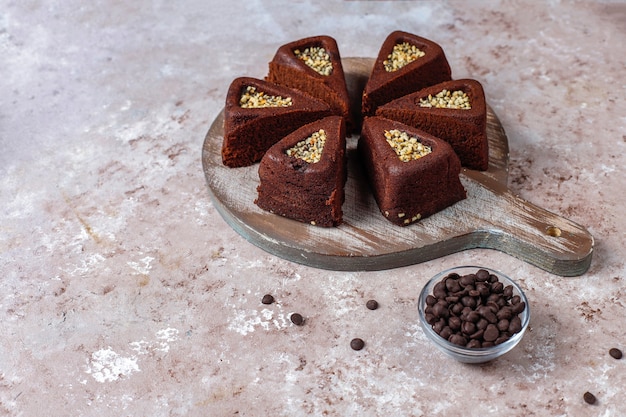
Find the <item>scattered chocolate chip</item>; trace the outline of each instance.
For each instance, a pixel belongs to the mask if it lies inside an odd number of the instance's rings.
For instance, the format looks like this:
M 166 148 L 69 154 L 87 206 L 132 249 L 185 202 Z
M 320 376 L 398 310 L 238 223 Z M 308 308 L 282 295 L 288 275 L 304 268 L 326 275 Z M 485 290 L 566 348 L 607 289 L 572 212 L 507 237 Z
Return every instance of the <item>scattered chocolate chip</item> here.
M 596 403 L 596 399 L 595 395 L 589 392 L 585 392 L 583 396 L 584 401 L 589 404 L 594 404 Z
M 359 338 L 355 338 L 351 340 L 350 345 L 352 349 L 357 351 L 363 349 L 363 348 L 365 344 L 363 340 Z
M 290 319 L 292 323 L 299 326 L 303 324 L 304 323 L 304 319 L 302 315 L 298 313 L 293 313 L 292 315 L 291 313 Z
M 615 359 L 621 359 L 623 355 L 621 350 L 616 348 L 611 348 L 609 351 L 610 356 L 614 358 Z
M 370 310 L 376 310 L 378 307 L 379 306 L 377 301 L 375 300 L 368 300 L 366 304 L 366 307 Z
M 269 294 L 265 294 L 267 295 L 264 295 L 261 302 L 264 304 L 272 304 L 275 300 L 273 296 Z

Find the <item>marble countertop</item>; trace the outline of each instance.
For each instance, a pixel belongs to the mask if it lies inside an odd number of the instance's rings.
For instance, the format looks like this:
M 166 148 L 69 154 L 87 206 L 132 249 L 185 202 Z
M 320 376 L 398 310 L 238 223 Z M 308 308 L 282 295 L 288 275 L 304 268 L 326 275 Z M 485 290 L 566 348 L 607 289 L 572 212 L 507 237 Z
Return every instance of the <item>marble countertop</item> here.
M 626 183 L 622 168 L 626 166 L 625 1 L 441 1 L 227 2 L 190 0 L 183 2 L 56 1 L 44 2 L 1 1 L 0 14 L 0 271 L 0 415 L 163 416 L 201 416 L 398 415 L 625 416 L 626 359 L 616 360 L 607 354 L 610 348 L 626 349 L 625 318 Z M 268 62 L 282 43 L 324 33 L 337 39 L 343 57 L 374 57 L 387 34 L 400 29 L 434 40 L 444 47 L 455 78 L 475 78 L 484 84 L 487 99 L 506 129 L 510 148 L 509 189 L 522 198 L 584 226 L 596 239 L 591 267 L 584 275 L 564 279 L 498 251 L 478 248 L 395 270 L 340 272 L 307 267 L 274 256 L 247 242 L 222 220 L 209 195 L 201 163 L 202 142 L 212 122 L 222 108 L 227 87 L 235 76 L 264 77 Z M 472 366 L 458 363 L 434 349 L 419 327 L 416 304 L 421 287 L 434 273 L 461 264 L 479 264 L 499 269 L 517 280 L 528 295 L 532 316 L 529 330 L 515 350 L 490 363 Z M 306 317 L 304 326 L 293 326 L 288 316 L 296 311 Z M 354 336 L 366 341 L 363 351 L 349 349 Z M 372 312 L 364 307 L 367 299 L 377 299 L 381 308 Z M 582 401 L 587 390 L 598 398 L 593 406 Z M 277 302 L 266 307 L 259 301 L 268 292 Z

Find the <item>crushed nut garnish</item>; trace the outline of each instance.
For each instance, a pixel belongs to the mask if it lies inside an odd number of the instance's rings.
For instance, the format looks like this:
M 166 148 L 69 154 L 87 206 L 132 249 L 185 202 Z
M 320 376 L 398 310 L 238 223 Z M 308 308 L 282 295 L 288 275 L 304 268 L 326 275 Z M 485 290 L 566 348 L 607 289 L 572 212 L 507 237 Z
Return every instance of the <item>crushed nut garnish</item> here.
M 436 96 L 429 95 L 428 98 L 420 99 L 419 107 L 461 109 L 471 109 L 471 105 L 468 96 L 464 91 L 458 90 L 451 92 L 445 89 L 435 95 Z
M 417 221 L 421 219 L 421 214 L 417 213 L 419 214 L 417 214 L 409 219 L 410 218 L 405 219 L 403 222 L 403 223 L 408 225 L 409 224 Z
M 292 105 L 292 99 L 289 97 L 284 98 L 280 96 L 274 96 L 268 95 L 263 92 L 257 92 L 256 88 L 252 86 L 247 86 L 240 98 L 240 106 L 243 108 L 255 108 L 278 107 L 288 107 Z
M 386 130 L 384 134 L 386 139 L 389 144 L 395 151 L 401 161 L 406 162 L 418 159 L 427 155 L 433 151 L 430 147 L 423 144 L 415 137 L 411 137 L 405 132 L 395 129 L 388 131 Z
M 313 46 L 307 48 L 303 51 L 297 50 L 299 49 L 294 50 L 294 54 L 308 66 L 321 75 L 328 76 L 332 73 L 333 67 L 330 57 L 325 48 Z
M 396 71 L 408 64 L 425 55 L 425 53 L 415 46 L 407 42 L 404 42 L 399 44 L 394 45 L 392 52 L 383 63 L 384 67 L 387 72 L 391 72 Z
M 322 128 L 319 131 L 315 132 L 309 137 L 299 142 L 293 147 L 287 150 L 286 149 L 286 154 L 303 160 L 309 163 L 316 163 L 320 161 L 323 149 L 326 139 L 326 133 Z

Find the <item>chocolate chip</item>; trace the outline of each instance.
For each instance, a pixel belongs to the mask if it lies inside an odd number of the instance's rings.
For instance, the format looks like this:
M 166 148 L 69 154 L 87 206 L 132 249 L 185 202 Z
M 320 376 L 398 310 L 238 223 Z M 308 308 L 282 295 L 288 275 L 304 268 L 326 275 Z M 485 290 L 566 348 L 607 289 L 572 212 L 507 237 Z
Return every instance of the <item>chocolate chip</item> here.
M 436 333 L 440 334 L 442 331 L 445 326 L 446 328 L 446 323 L 445 319 L 442 318 L 433 324 L 433 329 L 434 329 Z
M 500 332 L 497 327 L 493 324 L 489 324 L 485 330 L 484 332 L 483 339 L 486 341 L 490 342 L 494 342 L 499 336 Z
M 478 291 L 481 296 L 486 297 L 490 294 L 490 287 L 484 283 L 478 283 L 476 286 L 476 290 Z
M 480 329 L 484 330 L 487 326 L 489 323 L 488 321 L 483 318 L 481 318 L 476 324 L 477 328 Z
M 611 348 L 609 351 L 610 356 L 614 358 L 615 359 L 621 359 L 622 357 L 622 351 L 619 349 L 615 348 Z
M 476 280 L 476 276 L 472 274 L 467 274 L 460 278 L 459 283 L 461 286 L 466 287 L 471 286 L 469 285 L 474 285 Z
M 465 346 L 467 343 L 467 339 L 459 334 L 452 334 L 448 339 L 451 343 L 456 344 L 461 346 Z
M 304 319 L 302 315 L 298 313 L 293 313 L 292 315 L 291 313 L 290 319 L 292 323 L 299 326 L 304 324 Z
M 368 300 L 366 304 L 366 307 L 370 310 L 375 310 L 377 309 L 379 305 L 377 301 L 375 300 Z
M 432 306 L 433 305 L 437 302 L 437 298 L 432 295 L 428 295 L 426 299 L 426 303 L 428 306 Z
M 479 281 L 486 281 L 488 280 L 490 275 L 488 271 L 483 269 L 481 269 L 476 272 L 476 279 Z
M 352 349 L 357 351 L 362 350 L 365 344 L 363 340 L 359 338 L 355 338 L 351 340 L 350 345 Z
M 486 304 L 486 305 L 493 313 L 497 313 L 500 309 L 502 307 L 498 302 L 494 301 L 488 301 Z
M 513 295 L 513 286 L 511 285 L 509 285 L 505 287 L 503 291 L 503 295 L 508 299 L 510 299 Z
M 455 293 L 461 290 L 461 286 L 460 285 L 456 279 L 447 279 L 446 282 L 446 288 L 448 291 L 449 292 Z
M 504 288 L 504 287 L 503 283 L 499 282 L 494 282 L 492 286 L 491 287 L 491 291 L 494 293 L 499 294 L 503 292 Z
M 437 298 L 438 299 L 442 299 L 446 297 L 447 293 L 445 283 L 444 281 L 437 283 L 433 288 L 433 296 Z
M 444 326 L 439 334 L 442 338 L 448 339 L 453 333 L 452 329 L 448 326 L 445 326 L 445 328 Z
M 481 342 L 479 340 L 475 339 L 471 339 L 466 346 L 466 347 L 471 348 L 481 348 L 482 346 Z
M 484 333 L 484 329 L 478 329 L 476 332 L 470 335 L 470 339 L 475 340 L 479 340 L 477 341 L 483 340 Z
M 507 331 L 509 328 L 510 324 L 509 320 L 505 319 L 500 319 L 496 325 L 496 327 L 502 332 Z
M 477 323 L 480 319 L 480 315 L 479 313 L 475 311 L 470 311 L 466 316 L 466 320 L 473 323 Z
M 510 321 L 508 331 L 513 334 L 518 332 L 521 331 L 522 327 L 521 320 L 519 316 L 514 316 Z
M 525 303 L 520 301 L 516 304 L 513 305 L 512 310 L 514 314 L 519 314 L 526 308 Z
M 456 331 L 460 329 L 461 329 L 462 322 L 460 318 L 455 316 L 453 316 L 449 318 L 448 323 L 449 327 L 453 330 Z
M 497 311 L 496 315 L 499 321 L 500 320 L 510 320 L 513 316 L 514 315 L 511 307 L 507 306 L 503 306 L 500 310 Z
M 269 294 L 265 294 L 267 295 L 264 295 L 261 302 L 268 305 L 273 303 L 275 300 L 273 296 Z
M 482 306 L 480 311 L 477 312 L 486 320 L 490 323 L 493 324 L 497 323 L 497 317 L 495 313 L 487 306 Z
M 506 342 L 511 337 L 506 334 L 502 334 L 502 336 L 498 337 L 495 342 L 496 345 Z
M 460 315 L 462 311 L 464 306 L 460 303 L 456 303 L 450 308 L 450 312 L 455 315 Z
M 583 396 L 584 401 L 589 404 L 594 404 L 596 403 L 596 399 L 595 395 L 589 392 L 585 392 Z
M 461 300 L 462 304 L 467 307 L 474 308 L 476 307 L 476 298 L 468 295 L 468 296 L 463 297 Z
M 435 316 L 441 318 L 441 317 L 445 317 L 445 318 L 449 317 L 449 312 L 447 303 L 442 300 L 438 302 L 433 306 L 433 311 L 432 311 Z
M 466 321 L 462 323 L 461 329 L 463 333 L 467 335 L 471 335 L 475 333 L 477 329 L 476 330 L 476 326 L 473 322 L 469 321 Z

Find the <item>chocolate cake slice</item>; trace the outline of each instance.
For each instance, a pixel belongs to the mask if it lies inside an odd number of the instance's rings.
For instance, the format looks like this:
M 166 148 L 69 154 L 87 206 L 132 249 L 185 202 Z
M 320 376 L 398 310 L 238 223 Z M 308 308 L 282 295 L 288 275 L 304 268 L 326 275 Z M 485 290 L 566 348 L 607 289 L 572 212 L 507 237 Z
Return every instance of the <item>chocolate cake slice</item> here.
M 424 38 L 408 33 L 400 31 L 395 31 L 388 36 L 382 45 L 362 95 L 362 112 L 364 116 L 374 115 L 376 108 L 385 103 L 428 86 L 452 79 L 451 78 L 451 70 L 442 48 L 436 43 Z
M 369 117 L 364 120 L 357 148 L 365 167 L 375 199 L 381 212 L 386 219 L 399 226 L 407 226 L 444 209 L 465 198 L 466 194 L 459 178 L 461 168 L 460 161 L 448 143 L 425 132 L 399 122 L 379 117 Z
M 239 77 L 232 82 L 227 93 L 224 114 L 224 138 L 222 148 L 222 160 L 225 165 L 231 167 L 240 167 L 252 165 L 260 160 L 267 149 L 287 134 L 306 124 L 331 114 L 330 107 L 324 102 L 297 90 L 258 79 L 247 77 Z
M 346 121 L 346 126 L 349 132 L 353 129 L 353 119 L 350 112 L 350 102 L 344 72 L 338 47 L 334 38 L 327 36 L 316 36 L 302 39 L 280 46 L 269 65 L 269 72 L 266 79 L 271 82 L 300 90 L 326 102 L 331 107 L 333 114 L 344 117 Z
M 345 123 L 341 116 L 330 116 L 302 127 L 288 135 L 270 148 L 263 157 L 259 166 L 260 183 L 257 188 L 258 196 L 255 202 L 260 208 L 288 218 L 318 226 L 330 227 L 339 225 L 342 221 L 342 205 L 344 201 L 344 187 L 347 176 L 346 169 L 346 152 Z
M 488 138 L 486 131 L 486 106 L 484 90 L 478 81 L 470 79 L 460 79 L 437 84 L 397 99 L 378 108 L 376 115 L 395 120 L 411 126 L 416 127 L 448 142 L 457 154 L 463 166 L 471 169 L 482 170 L 487 170 L 489 163 Z

